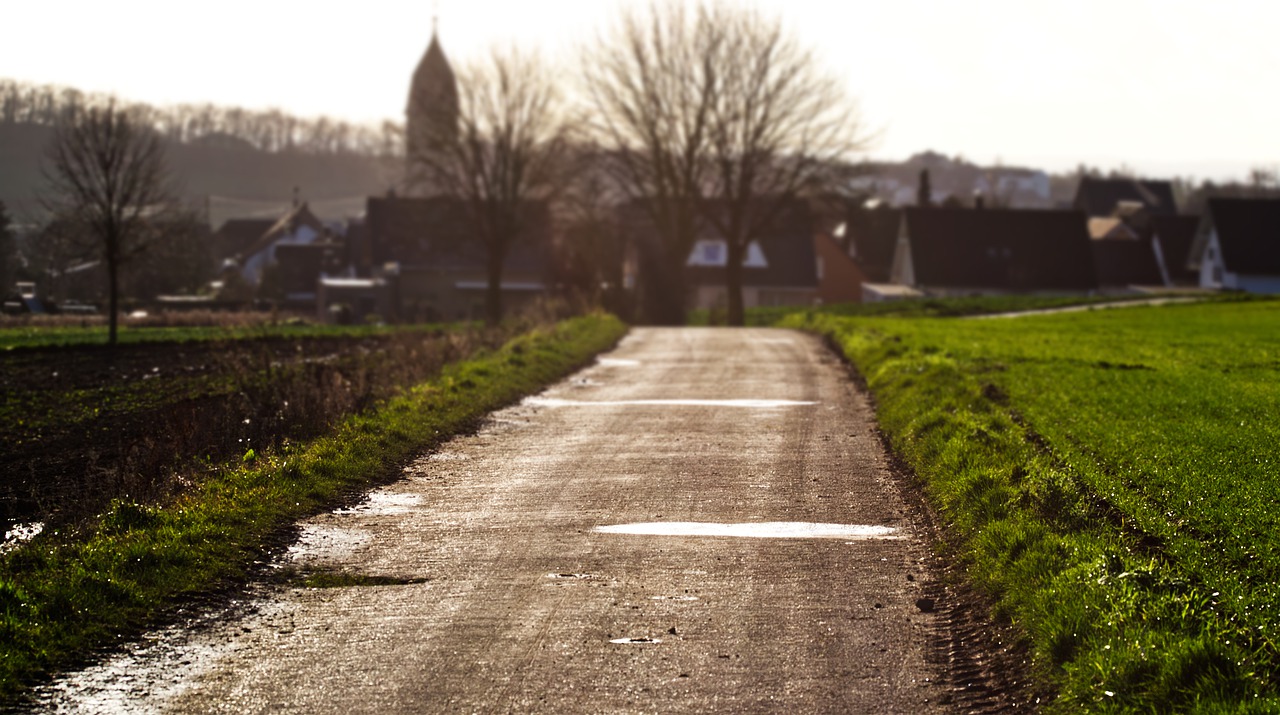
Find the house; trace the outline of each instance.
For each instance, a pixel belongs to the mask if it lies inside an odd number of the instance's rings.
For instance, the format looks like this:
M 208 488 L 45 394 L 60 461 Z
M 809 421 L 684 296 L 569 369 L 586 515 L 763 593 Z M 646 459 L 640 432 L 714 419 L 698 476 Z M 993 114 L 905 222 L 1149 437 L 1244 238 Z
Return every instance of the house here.
M 465 320 L 483 318 L 488 278 L 486 248 L 474 229 L 466 204 L 461 200 L 438 196 L 422 198 L 368 198 L 357 275 L 373 278 L 380 271 L 398 274 L 399 317 L 413 321 Z M 551 269 L 552 231 L 550 209 L 545 202 L 528 202 L 524 205 L 524 233 L 514 242 L 505 259 L 501 287 L 504 310 L 516 309 L 546 296 L 550 289 L 548 277 Z
M 1238 290 L 1255 293 L 1280 293 L 1280 199 L 1215 198 L 1208 201 L 1206 212 L 1200 222 L 1190 253 L 1188 268 L 1198 270 L 1200 288 Z
M 331 240 L 319 240 L 312 243 L 281 243 L 275 247 L 274 290 L 285 306 L 308 310 L 316 303 L 318 282 L 322 277 L 342 275 L 346 267 L 344 246 L 339 242 Z
M 283 245 L 304 245 L 319 242 L 327 242 L 333 239 L 331 232 L 311 211 L 307 203 L 302 202 L 276 221 L 252 243 L 238 251 L 233 257 L 240 269 L 242 277 L 251 285 L 259 284 L 267 267 L 277 262 L 277 249 Z
M 1171 182 L 1161 180 L 1107 179 L 1084 177 L 1080 181 L 1072 207 L 1090 216 L 1112 216 L 1121 202 L 1137 202 L 1152 216 L 1169 216 L 1178 214 Z
M 867 282 L 864 272 L 837 238 L 824 232 L 816 232 L 813 238 L 814 252 L 816 257 L 817 301 L 823 304 L 855 303 L 863 300 L 862 285 Z
M 847 254 L 855 261 L 863 275 L 865 282 L 878 283 L 888 282 L 902 216 L 902 210 L 893 209 L 882 203 L 853 208 L 846 213 L 844 230 L 840 231 Z
M 782 206 L 768 224 L 757 231 L 757 238 L 749 243 L 743 263 L 743 308 L 768 306 L 813 305 L 819 297 L 818 262 L 815 246 L 816 222 L 814 214 L 804 201 L 791 201 Z M 687 307 L 695 309 L 714 309 L 727 307 L 726 267 L 728 256 L 727 242 L 709 225 L 704 225 L 685 263 L 685 284 L 687 292 Z
M 910 286 L 927 294 L 940 296 L 1012 293 L 1047 293 L 1051 294 L 1093 292 L 1098 286 L 1085 215 L 1078 211 L 1042 210 L 999 210 L 928 208 L 907 208 L 903 213 L 890 277 L 893 283 Z
M 1199 272 L 1189 268 L 1188 264 L 1191 258 L 1191 250 L 1200 222 L 1200 216 L 1153 216 L 1151 223 L 1151 236 L 1154 250 L 1158 257 L 1166 286 L 1199 286 Z

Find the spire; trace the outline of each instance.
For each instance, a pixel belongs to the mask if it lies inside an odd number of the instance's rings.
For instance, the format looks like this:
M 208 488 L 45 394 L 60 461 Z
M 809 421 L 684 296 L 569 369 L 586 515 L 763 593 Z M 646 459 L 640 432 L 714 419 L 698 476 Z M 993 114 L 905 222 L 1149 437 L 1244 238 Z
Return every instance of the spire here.
M 459 97 L 456 77 L 438 39 L 438 16 L 433 18 L 432 36 L 428 47 L 413 75 L 406 108 L 406 143 L 407 157 L 410 163 L 405 169 L 411 174 L 413 159 L 430 146 L 451 141 L 456 134 L 459 114 Z

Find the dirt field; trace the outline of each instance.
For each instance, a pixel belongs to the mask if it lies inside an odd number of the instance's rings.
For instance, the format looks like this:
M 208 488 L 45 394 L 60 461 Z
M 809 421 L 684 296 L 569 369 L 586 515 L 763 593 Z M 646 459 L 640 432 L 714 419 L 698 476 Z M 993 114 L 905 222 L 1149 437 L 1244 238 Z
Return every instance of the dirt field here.
M 147 499 L 179 486 L 173 471 L 217 462 L 288 439 L 300 439 L 319 433 L 337 419 L 404 384 L 430 376 L 447 360 L 458 358 L 485 337 L 421 335 L 350 338 L 263 339 L 214 342 L 130 344 L 111 349 L 99 346 L 0 351 L 0 505 L 0 527 L 22 521 L 74 518 L 112 498 Z

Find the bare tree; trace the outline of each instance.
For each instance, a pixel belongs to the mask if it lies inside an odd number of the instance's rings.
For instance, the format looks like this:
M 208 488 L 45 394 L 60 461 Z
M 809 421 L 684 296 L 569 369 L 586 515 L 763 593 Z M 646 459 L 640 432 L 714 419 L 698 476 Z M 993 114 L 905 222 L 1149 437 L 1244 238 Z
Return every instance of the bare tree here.
M 161 137 L 153 128 L 140 122 L 128 111 L 109 101 L 102 105 L 71 112 L 57 125 L 48 152 L 45 170 L 52 194 L 47 203 L 54 212 L 74 216 L 97 241 L 108 278 L 109 344 L 117 343 L 120 273 L 121 267 L 148 245 L 148 216 L 171 201 L 171 193 Z
M 615 26 L 584 50 L 581 62 L 585 92 L 592 106 L 591 124 L 598 141 L 606 147 L 606 159 L 619 186 L 645 214 L 656 230 L 656 243 L 637 246 L 641 267 L 641 300 L 644 317 L 652 323 L 683 324 L 685 292 L 683 274 L 685 263 L 697 237 L 701 199 L 708 170 L 709 126 L 714 105 L 718 67 L 708 61 L 719 57 L 721 39 L 701 9 L 691 13 L 677 2 L 653 5 L 644 11 L 625 11 Z
M 682 322 L 684 294 L 681 275 L 701 224 L 713 227 L 726 244 L 726 278 L 730 324 L 743 323 L 742 265 L 750 245 L 804 192 L 819 193 L 865 142 L 855 106 L 847 98 L 838 80 L 822 71 L 817 58 L 783 27 L 782 21 L 723 1 L 700 2 L 691 12 L 679 4 L 651 5 L 645 15 L 626 14 L 613 33 L 596 44 L 584 64 L 587 90 L 596 110 L 596 127 L 615 152 L 618 175 L 631 194 L 647 207 L 665 248 L 659 292 L 667 304 L 648 306 L 658 322 Z
M 492 325 L 502 320 L 502 276 L 507 256 L 514 245 L 527 236 L 528 221 L 535 204 L 552 200 L 563 185 L 571 144 L 571 122 L 567 121 L 563 100 L 546 65 L 535 56 L 494 49 L 487 59 L 463 67 L 458 73 L 458 113 L 456 121 L 427 121 L 416 129 L 420 136 L 407 136 L 410 181 L 425 190 L 456 199 L 465 207 L 473 230 L 484 245 L 487 277 L 486 320 Z M 411 98 L 411 102 L 428 101 L 432 98 Z M 431 113 L 435 108 L 424 105 L 423 112 Z
M 702 202 L 703 216 L 726 242 L 727 321 L 731 326 L 744 324 L 743 265 L 751 242 L 760 238 L 805 193 L 816 195 L 830 187 L 845 162 L 866 144 L 858 113 L 837 78 L 823 71 L 817 57 L 784 27 L 780 17 L 769 18 L 752 9 L 715 2 L 704 7 L 702 24 L 711 32 L 718 33 L 720 41 L 706 44 L 718 53 L 706 61 L 716 68 L 715 100 L 710 123 L 711 185 L 708 199 Z

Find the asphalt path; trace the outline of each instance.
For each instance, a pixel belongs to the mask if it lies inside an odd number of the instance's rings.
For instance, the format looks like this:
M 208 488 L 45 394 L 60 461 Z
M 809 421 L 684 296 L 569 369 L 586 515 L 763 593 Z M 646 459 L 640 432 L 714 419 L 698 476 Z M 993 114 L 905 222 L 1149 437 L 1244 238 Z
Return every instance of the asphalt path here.
M 928 655 L 938 616 L 922 599 L 930 547 L 895 484 L 867 402 L 838 360 L 815 337 L 776 329 L 634 329 L 615 351 L 544 393 L 493 415 L 478 433 L 458 438 L 407 466 L 403 479 L 371 494 L 362 504 L 312 519 L 277 567 L 286 571 L 335 574 L 355 585 L 325 588 L 274 587 L 248 612 L 149 659 L 139 657 L 70 679 L 50 701 L 60 708 L 89 711 L 282 713 L 509 712 L 810 712 L 925 713 L 943 710 L 941 674 Z

